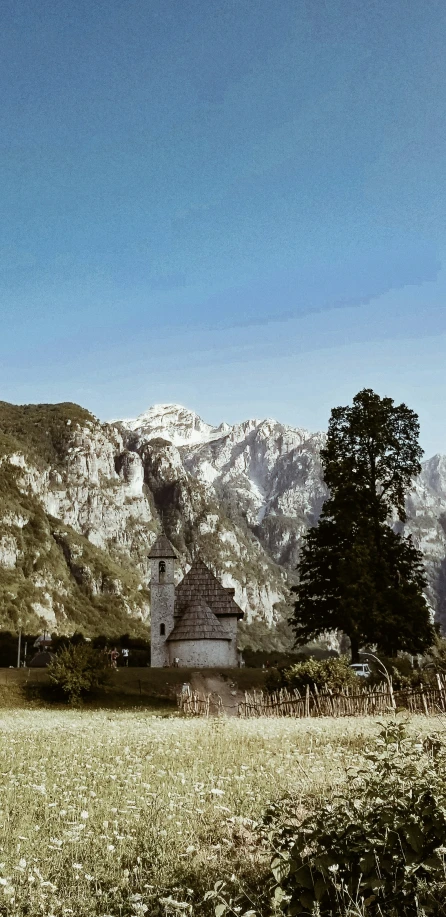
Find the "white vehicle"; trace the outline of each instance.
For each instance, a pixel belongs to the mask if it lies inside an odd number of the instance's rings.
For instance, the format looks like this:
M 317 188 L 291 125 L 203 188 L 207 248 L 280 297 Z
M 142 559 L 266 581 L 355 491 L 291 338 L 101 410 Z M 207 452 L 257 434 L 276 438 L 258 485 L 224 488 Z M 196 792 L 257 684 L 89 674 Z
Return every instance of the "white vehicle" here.
M 357 663 L 355 664 L 351 664 L 350 666 L 355 672 L 358 676 L 363 677 L 367 677 L 371 674 L 371 670 L 369 664 L 365 663 Z

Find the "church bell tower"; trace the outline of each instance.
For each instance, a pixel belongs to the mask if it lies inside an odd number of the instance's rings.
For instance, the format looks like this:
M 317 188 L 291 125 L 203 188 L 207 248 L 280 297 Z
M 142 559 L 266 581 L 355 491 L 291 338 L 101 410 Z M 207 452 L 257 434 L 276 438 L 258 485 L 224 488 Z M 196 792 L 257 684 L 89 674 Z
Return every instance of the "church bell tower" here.
M 158 537 L 150 550 L 149 557 L 151 564 L 151 667 L 162 667 L 169 663 L 169 646 L 166 641 L 174 626 L 175 583 L 174 581 L 176 552 L 166 536 L 162 533 Z

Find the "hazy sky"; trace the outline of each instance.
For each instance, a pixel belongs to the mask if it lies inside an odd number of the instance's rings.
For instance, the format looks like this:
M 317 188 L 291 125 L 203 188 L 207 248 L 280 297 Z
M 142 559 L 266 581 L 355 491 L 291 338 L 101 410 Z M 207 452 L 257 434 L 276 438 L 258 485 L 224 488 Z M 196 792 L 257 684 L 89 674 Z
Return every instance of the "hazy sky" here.
M 3 0 L 0 57 L 0 214 L 0 397 L 14 402 L 77 400 L 103 419 L 136 415 L 154 402 L 177 401 L 197 410 L 209 423 L 267 416 L 312 429 L 325 428 L 332 405 L 348 403 L 364 385 L 408 404 L 419 412 L 425 452 L 445 451 L 446 239 L 446 4 L 441 0 L 195 0 Z

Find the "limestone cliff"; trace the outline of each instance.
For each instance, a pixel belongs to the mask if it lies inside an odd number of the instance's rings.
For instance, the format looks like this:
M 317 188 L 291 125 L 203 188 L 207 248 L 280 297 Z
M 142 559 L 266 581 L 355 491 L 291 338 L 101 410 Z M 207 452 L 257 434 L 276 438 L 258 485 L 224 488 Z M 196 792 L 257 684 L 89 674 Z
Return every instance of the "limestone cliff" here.
M 37 622 L 62 631 L 82 627 L 85 633 L 127 631 L 139 622 L 149 624 L 149 572 L 147 554 L 157 532 L 163 524 L 180 553 L 178 577 L 186 570 L 194 551 L 199 551 L 227 585 L 233 585 L 249 619 L 256 616 L 272 622 L 274 605 L 286 596 L 286 573 L 271 561 L 259 543 L 227 515 L 214 494 L 210 494 L 185 467 L 178 449 L 171 442 L 155 437 L 122 436 L 121 425 L 104 424 L 75 405 L 14 407 L 0 404 L 0 427 L 2 431 L 1 478 L 5 497 L 0 513 L 0 626 L 13 626 L 20 616 L 35 628 Z
M 290 637 L 284 621 L 301 540 L 308 525 L 316 523 L 325 495 L 319 453 L 325 435 L 287 426 L 273 420 L 249 420 L 241 424 L 213 426 L 179 405 L 157 405 L 136 419 L 103 424 L 82 408 L 72 404 L 15 406 L 0 402 L 0 626 L 13 626 L 20 616 L 36 627 L 38 622 L 60 630 L 83 629 L 85 633 L 113 633 L 146 627 L 150 620 L 148 550 L 162 524 L 180 556 L 178 577 L 187 569 L 195 551 L 199 551 L 226 586 L 234 586 L 237 603 L 247 612 L 247 628 L 259 638 L 273 627 L 283 645 Z M 429 597 L 441 620 L 446 619 L 446 457 L 436 456 L 425 463 L 408 501 L 409 527 L 424 553 L 430 580 Z

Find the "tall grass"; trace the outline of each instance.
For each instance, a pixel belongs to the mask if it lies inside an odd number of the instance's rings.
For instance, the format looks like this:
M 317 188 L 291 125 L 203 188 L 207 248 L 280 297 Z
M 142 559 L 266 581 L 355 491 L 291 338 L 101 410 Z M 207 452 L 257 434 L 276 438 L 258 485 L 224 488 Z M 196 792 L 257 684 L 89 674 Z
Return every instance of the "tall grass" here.
M 0 782 L 0 914 L 54 917 L 100 915 L 104 917 L 211 913 L 210 902 L 203 903 L 204 894 L 218 878 L 246 887 L 259 913 L 267 913 L 270 852 L 256 825 L 268 803 L 289 793 L 306 805 L 310 797 L 326 798 L 345 778 L 345 768 L 358 762 L 365 743 L 378 728 L 373 720 L 330 721 L 262 720 L 184 720 L 174 716 L 156 716 L 143 712 L 104 712 L 27 710 L 1 713 Z M 432 731 L 432 722 L 414 718 L 412 728 Z

